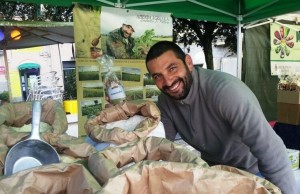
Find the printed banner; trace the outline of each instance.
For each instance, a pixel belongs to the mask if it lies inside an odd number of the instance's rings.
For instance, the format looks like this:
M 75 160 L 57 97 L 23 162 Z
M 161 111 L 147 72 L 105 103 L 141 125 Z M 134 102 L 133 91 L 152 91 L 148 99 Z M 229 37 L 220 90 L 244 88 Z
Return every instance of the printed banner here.
M 113 58 L 113 66 L 111 69 L 118 78 L 124 87 L 127 100 L 135 100 L 142 99 L 157 100 L 157 97 L 160 92 L 147 72 L 144 59 L 151 46 L 155 43 L 161 40 L 165 40 L 172 41 L 172 19 L 170 14 L 164 13 L 132 10 L 120 8 L 96 7 L 76 4 L 73 11 L 74 15 L 74 26 L 76 65 L 76 77 L 78 109 L 78 117 L 79 135 L 85 135 L 84 126 L 87 118 L 95 115 L 104 108 L 107 103 L 105 99 L 105 87 L 104 78 L 107 72 L 103 65 L 99 63 L 101 57 L 107 55 Z
M 300 74 L 300 26 L 296 25 L 281 24 L 272 23 L 270 29 L 270 33 L 271 53 L 270 57 L 271 61 L 271 75 L 289 75 Z
M 172 19 L 169 14 L 156 12 L 142 11 L 104 7 L 103 6 L 101 13 L 101 30 L 102 38 L 101 40 L 103 52 L 118 59 L 144 59 L 151 45 L 155 42 L 161 40 L 172 40 Z
M 0 66 L 0 75 L 5 75 L 6 74 L 6 70 L 5 66 Z

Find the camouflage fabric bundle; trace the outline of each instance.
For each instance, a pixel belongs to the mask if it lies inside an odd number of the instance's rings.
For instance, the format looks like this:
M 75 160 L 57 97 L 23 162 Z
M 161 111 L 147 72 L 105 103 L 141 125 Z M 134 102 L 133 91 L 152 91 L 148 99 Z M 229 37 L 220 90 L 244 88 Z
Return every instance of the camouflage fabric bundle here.
M 214 166 L 210 166 L 195 153 L 187 149 L 183 146 L 170 141 L 164 138 L 154 137 L 141 138 L 141 139 L 114 147 L 108 148 L 100 152 L 92 154 L 89 158 L 88 163 L 88 167 L 102 186 L 100 193 L 107 194 L 125 194 L 129 193 L 133 194 L 146 193 L 174 193 L 221 194 L 242 193 L 281 194 L 280 189 L 270 182 L 264 179 L 242 170 L 233 167 L 222 165 Z
M 193 163 L 184 163 L 160 161 L 155 161 L 145 160 L 132 165 L 121 173 L 111 178 L 107 182 L 97 194 L 135 194 L 146 193 L 151 194 L 162 193 L 183 194 L 181 193 L 194 194 L 232 194 L 234 193 L 241 194 L 249 193 L 254 194 L 281 194 L 280 189 L 273 184 L 266 180 L 241 170 L 227 166 L 220 168 L 218 166 L 208 167 L 202 167 Z
M 4 162 L 6 154 L 9 148 L 16 144 L 18 142 L 28 137 L 30 133 L 28 132 L 23 132 L 22 133 L 20 129 L 25 127 L 30 124 L 31 126 L 32 114 L 32 102 L 22 102 L 18 103 L 8 103 L 0 107 L 0 131 L 1 135 L 0 140 L 0 169 L 4 168 Z M 40 131 L 47 131 L 60 134 L 64 133 L 67 129 L 67 119 L 64 111 L 61 104 L 53 100 L 49 99 L 42 102 L 41 122 L 46 123 L 47 129 L 43 129 Z M 31 127 L 29 127 L 29 128 L 31 132 Z
M 24 170 L 17 173 L 11 176 L 5 177 L 0 178 L 0 193 L 13 194 L 19 193 L 26 194 L 34 194 L 57 193 L 80 193 L 85 194 L 96 193 L 101 190 L 101 187 L 94 177 L 89 173 L 87 169 L 80 164 L 65 164 L 62 163 L 58 164 L 54 164 L 37 167 L 33 169 Z
M 99 115 L 93 118 L 88 119 L 84 127 L 87 135 L 92 139 L 97 142 L 110 142 L 116 144 L 121 144 L 135 140 L 142 137 L 146 136 L 157 127 L 160 121 L 160 112 L 157 106 L 153 102 L 149 101 L 128 101 L 103 110 L 101 111 Z M 111 129 L 107 129 L 105 125 L 112 122 L 116 121 L 129 119 L 135 115 L 140 115 L 146 118 L 138 124 L 133 131 L 128 131 L 124 129 L 119 127 L 115 127 Z
M 22 102 L 20 103 L 9 103 L 0 107 L 0 125 L 4 125 L 14 127 L 21 127 L 27 124 L 31 123 L 32 115 L 32 102 Z M 61 134 L 66 132 L 68 126 L 67 121 L 66 115 L 60 103 L 54 100 L 49 99 L 42 102 L 42 106 L 41 121 L 49 124 L 52 128 L 53 133 Z
M 161 160 L 166 161 L 189 163 L 200 165 L 198 166 L 208 167 L 208 164 L 200 158 L 198 154 L 187 149 L 182 145 L 172 142 L 164 138 L 156 137 L 152 136 L 150 137 L 146 137 L 114 147 L 107 148 L 100 152 L 95 153 L 90 156 L 88 160 L 88 168 L 94 175 L 101 184 L 106 183 L 108 179 L 122 172 L 125 167 L 131 163 L 136 163 L 144 160 L 159 161 Z

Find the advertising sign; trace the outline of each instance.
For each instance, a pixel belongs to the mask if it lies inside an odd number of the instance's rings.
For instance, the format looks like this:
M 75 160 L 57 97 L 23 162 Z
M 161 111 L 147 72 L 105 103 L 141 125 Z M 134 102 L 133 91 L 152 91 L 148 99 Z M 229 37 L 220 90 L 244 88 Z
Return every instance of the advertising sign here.
M 151 46 L 155 43 L 161 40 L 165 40 L 172 41 L 172 35 L 173 27 L 171 13 L 165 13 L 133 10 L 120 8 L 98 7 L 94 7 L 76 4 L 73 11 L 74 15 L 74 28 L 75 44 L 77 88 L 78 116 L 79 135 L 84 135 L 84 125 L 88 117 L 94 116 L 104 108 L 107 103 L 106 98 L 108 86 L 106 80 L 108 71 L 113 72 L 124 87 L 124 90 L 127 100 L 133 100 L 146 99 L 150 100 L 157 99 L 157 96 L 160 92 L 147 72 L 145 64 L 145 58 Z M 105 56 L 113 57 L 113 64 L 109 67 L 100 63 Z
M 6 72 L 5 67 L 6 66 L 0 66 L 0 75 L 5 75 Z
M 300 74 L 300 26 L 294 25 L 282 24 L 272 23 L 270 29 L 270 33 L 271 53 L 270 58 L 271 56 L 271 75 L 289 75 Z

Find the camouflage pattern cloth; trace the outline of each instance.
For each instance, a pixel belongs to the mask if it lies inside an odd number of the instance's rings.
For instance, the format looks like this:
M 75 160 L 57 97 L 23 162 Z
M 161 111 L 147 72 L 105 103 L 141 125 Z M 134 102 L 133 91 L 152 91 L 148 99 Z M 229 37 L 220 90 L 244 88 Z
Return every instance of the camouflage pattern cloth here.
M 16 144 L 18 142 L 27 138 L 30 133 L 26 132 L 20 132 L 15 129 L 20 128 L 27 124 L 31 124 L 32 116 L 32 102 L 20 102 L 18 103 L 8 103 L 4 105 L 0 106 L 0 159 L 0 169 L 2 169 L 4 165 L 4 159 L 9 148 Z M 68 125 L 66 115 L 61 104 L 55 100 L 49 99 L 42 102 L 41 122 L 47 123 L 51 126 L 50 133 L 62 134 L 66 132 Z
M 0 126 L 3 125 L 14 127 L 21 127 L 27 124 L 31 123 L 32 117 L 32 102 L 28 101 L 30 102 L 9 103 L 0 107 Z M 51 131 L 54 133 L 61 134 L 65 133 L 68 127 L 67 119 L 66 114 L 61 104 L 57 101 L 50 99 L 49 99 L 42 101 L 41 122 L 45 122 L 52 126 L 53 130 Z
M 62 163 L 57 163 L 41 166 L 40 166 L 15 173 L 13 176 L 5 176 L 1 177 L 0 182 L 0 194 L 40 194 L 45 193 L 49 194 L 54 193 L 69 193 L 90 194 L 94 194 L 98 193 L 101 189 L 100 185 L 90 172 L 81 164 L 74 163 L 70 164 Z
M 135 47 L 134 38 L 130 37 L 127 39 L 122 36 L 122 28 L 118 28 L 118 29 L 111 31 L 108 35 L 107 42 L 106 40 L 107 51 L 107 55 L 114 57 L 117 59 L 123 59 L 132 58 L 134 53 L 133 51 L 134 45 Z
M 93 146 L 86 142 L 84 137 L 77 138 L 66 134 L 68 128 L 68 124 L 66 114 L 61 103 L 55 100 L 49 99 L 42 101 L 42 109 L 40 123 L 40 138 L 54 147 L 59 154 L 64 156 L 85 161 L 92 154 L 96 152 L 96 150 Z M 20 102 L 18 103 L 9 103 L 0 107 L 0 179 L 3 172 L 5 157 L 10 148 L 20 141 L 28 138 L 32 127 L 30 127 L 32 119 L 32 102 Z M 62 157 L 60 162 L 63 162 Z
M 157 127 L 161 119 L 159 110 L 155 103 L 151 101 L 141 100 L 135 100 L 133 101 L 129 101 L 112 106 L 101 111 L 96 117 L 90 118 L 87 120 L 84 126 L 87 135 L 94 141 L 99 143 L 104 142 L 110 142 L 119 145 L 127 142 L 131 142 L 135 140 L 140 138 L 145 137 Z M 113 127 L 113 129 L 107 129 L 106 124 L 122 120 L 127 120 L 135 115 L 138 115 L 146 117 L 131 131 L 128 131 L 125 129 L 118 127 Z

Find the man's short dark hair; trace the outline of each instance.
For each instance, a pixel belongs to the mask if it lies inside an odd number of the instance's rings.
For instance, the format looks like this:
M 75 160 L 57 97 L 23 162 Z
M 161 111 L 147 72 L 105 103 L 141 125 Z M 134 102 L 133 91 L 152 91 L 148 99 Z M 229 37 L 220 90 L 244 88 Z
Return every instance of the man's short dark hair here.
M 156 58 L 160 56 L 164 53 L 168 51 L 173 51 L 177 58 L 183 60 L 181 61 L 185 62 L 185 57 L 186 55 L 180 47 L 176 44 L 170 41 L 162 41 L 155 43 L 150 49 L 146 57 L 146 64 L 151 60 Z

